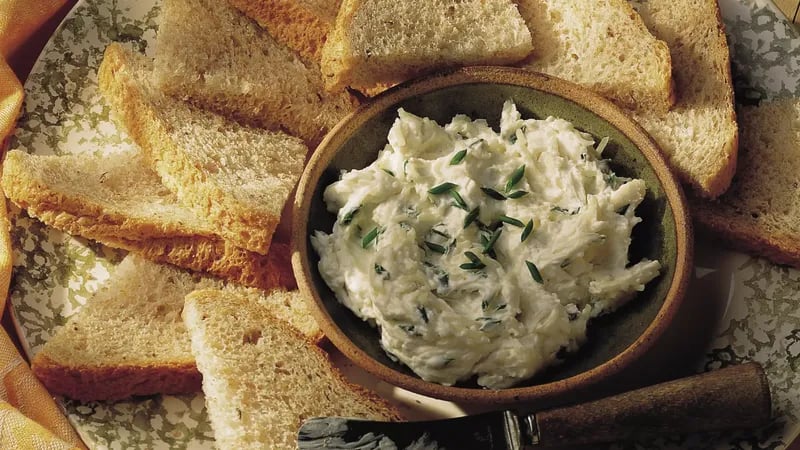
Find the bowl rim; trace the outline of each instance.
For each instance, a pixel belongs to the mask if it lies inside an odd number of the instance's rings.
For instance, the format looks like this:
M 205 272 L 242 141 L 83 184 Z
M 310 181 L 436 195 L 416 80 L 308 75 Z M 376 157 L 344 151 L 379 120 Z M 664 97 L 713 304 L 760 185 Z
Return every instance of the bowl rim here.
M 496 66 L 473 66 L 439 72 L 403 83 L 382 93 L 349 114 L 330 131 L 310 157 L 299 182 L 293 205 L 292 252 L 291 260 L 297 283 L 322 331 L 338 350 L 362 369 L 389 383 L 417 393 L 444 400 L 482 404 L 504 404 L 517 402 L 548 401 L 575 389 L 589 387 L 617 374 L 652 348 L 673 321 L 685 297 L 693 268 L 693 240 L 692 225 L 683 189 L 670 169 L 659 147 L 644 129 L 612 102 L 577 84 L 530 70 Z M 351 341 L 327 313 L 319 293 L 313 288 L 308 241 L 308 214 L 316 185 L 340 148 L 359 127 L 388 108 L 408 98 L 446 88 L 469 84 L 502 84 L 529 88 L 562 97 L 595 114 L 625 135 L 640 151 L 652 168 L 672 209 L 675 223 L 676 264 L 670 286 L 656 315 L 642 333 L 624 350 L 596 367 L 564 379 L 541 384 L 495 390 L 440 385 L 395 370 L 377 361 Z

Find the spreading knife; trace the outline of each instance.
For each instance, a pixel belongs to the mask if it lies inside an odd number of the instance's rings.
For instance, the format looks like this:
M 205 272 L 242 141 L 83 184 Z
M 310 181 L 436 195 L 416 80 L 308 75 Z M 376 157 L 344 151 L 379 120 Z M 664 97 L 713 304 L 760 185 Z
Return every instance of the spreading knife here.
M 301 425 L 298 435 L 299 449 L 332 449 L 368 450 L 397 449 L 420 450 L 519 450 L 538 447 L 605 443 L 667 435 L 679 435 L 692 432 L 753 428 L 764 425 L 770 421 L 772 408 L 768 382 L 761 366 L 756 363 L 745 363 L 647 387 L 582 404 L 528 413 L 506 410 L 442 420 L 407 422 L 386 422 L 334 417 L 311 418 Z

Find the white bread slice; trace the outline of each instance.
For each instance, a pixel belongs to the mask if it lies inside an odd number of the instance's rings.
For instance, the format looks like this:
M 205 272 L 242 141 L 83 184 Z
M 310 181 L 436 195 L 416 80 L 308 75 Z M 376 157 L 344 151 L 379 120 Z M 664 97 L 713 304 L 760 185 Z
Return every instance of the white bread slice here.
M 2 187 L 7 197 L 18 206 L 48 225 L 65 232 L 97 241 L 103 244 L 135 252 L 154 261 L 172 264 L 195 271 L 207 272 L 246 285 L 268 289 L 276 285 L 281 276 L 276 258 L 281 253 L 266 256 L 244 250 L 229 243 L 218 236 L 207 222 L 196 217 L 192 210 L 181 205 L 174 194 L 165 187 L 158 176 L 151 170 L 138 150 L 125 151 L 110 155 L 71 154 L 67 155 L 30 155 L 17 149 L 7 153 L 3 166 Z
M 335 91 L 347 86 L 366 91 L 379 85 L 388 85 L 403 81 L 421 73 L 450 66 L 471 65 L 497 65 L 519 62 L 532 51 L 531 35 L 512 0 L 431 0 L 423 2 L 388 0 L 343 0 L 333 28 L 322 50 L 322 67 L 326 88 Z
M 648 0 L 632 2 L 653 34 L 666 42 L 670 48 L 678 98 L 674 107 L 666 115 L 655 111 L 636 111 L 631 114 L 652 136 L 664 152 L 672 168 L 683 182 L 689 185 L 701 196 L 714 199 L 727 189 L 736 170 L 738 139 L 738 132 L 734 107 L 729 52 L 717 0 Z
M 183 316 L 191 337 L 191 347 L 203 379 L 206 406 L 218 448 L 243 449 L 297 449 L 297 432 L 301 423 L 307 418 L 332 415 L 378 419 L 398 419 L 399 415 L 396 410 L 373 393 L 347 382 L 331 364 L 327 354 L 284 323 L 273 319 L 270 309 L 214 290 L 199 290 L 187 296 Z
M 109 279 L 63 327 L 59 328 L 32 360 L 32 370 L 51 393 L 83 401 L 104 400 L 112 401 L 140 395 L 190 393 L 200 391 L 201 374 L 197 371 L 190 349 L 190 339 L 180 315 L 186 295 L 195 289 L 208 288 L 224 289 L 246 297 L 254 302 L 264 302 L 276 316 L 288 321 L 313 341 L 321 338 L 321 331 L 310 316 L 303 300 L 296 292 L 276 291 L 268 297 L 263 291 L 232 286 L 225 287 L 222 281 L 182 271 L 172 266 L 156 264 L 130 253 L 112 272 Z
M 236 246 L 266 255 L 282 210 L 302 171 L 307 150 L 301 140 L 282 133 L 244 126 L 162 94 L 152 85 L 152 62 L 114 42 L 107 47 L 98 74 L 100 89 L 119 120 L 150 161 L 164 184 L 175 193 L 182 203 L 194 209 L 196 215 L 205 218 L 222 237 Z
M 641 18 L 626 0 L 517 0 L 519 10 L 529 29 L 534 43 L 534 52 L 518 66 L 545 73 L 583 85 L 625 107 L 665 112 L 674 104 L 671 58 L 667 44 L 655 38 L 648 30 Z
M 228 0 L 231 4 L 264 28 L 278 41 L 299 54 L 304 60 L 319 62 L 321 58 L 321 49 L 335 20 L 341 0 Z
M 355 107 L 354 100 L 348 93 L 329 94 L 324 91 L 321 73 L 316 62 L 309 61 L 303 62 L 295 53 L 278 42 L 266 31 L 223 0 L 165 0 L 162 6 L 154 67 L 157 85 L 167 93 L 254 125 L 275 129 L 280 128 L 302 139 L 314 147 L 327 131 Z
M 729 190 L 715 201 L 706 201 L 696 198 L 690 198 L 693 214 L 699 223 L 733 246 L 765 257 L 777 263 L 800 267 L 800 198 L 797 194 L 800 187 L 800 98 L 790 98 L 754 106 L 743 107 L 738 111 L 741 133 L 741 142 L 737 172 Z

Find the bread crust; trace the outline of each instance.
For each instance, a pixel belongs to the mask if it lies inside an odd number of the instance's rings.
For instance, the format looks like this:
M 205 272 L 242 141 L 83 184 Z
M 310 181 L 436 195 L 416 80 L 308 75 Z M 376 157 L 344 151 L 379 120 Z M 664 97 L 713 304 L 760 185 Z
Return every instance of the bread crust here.
M 131 364 L 107 366 L 103 365 L 75 367 L 61 364 L 50 357 L 40 353 L 33 357 L 31 365 L 32 371 L 51 393 L 84 402 L 93 401 L 117 401 L 132 397 L 159 394 L 190 394 L 201 390 L 202 377 L 193 361 L 177 362 L 170 364 L 151 365 L 131 363 Z
M 98 72 L 100 90 L 115 109 L 118 117 L 133 139 L 142 149 L 153 167 L 161 176 L 162 180 L 187 206 L 196 209 L 199 215 L 209 220 L 225 239 L 242 248 L 262 254 L 267 254 L 274 231 L 280 220 L 280 212 L 286 199 L 280 204 L 271 205 L 264 199 L 264 207 L 256 209 L 238 201 L 231 191 L 237 186 L 224 186 L 208 181 L 211 176 L 206 168 L 198 168 L 173 139 L 168 128 L 169 124 L 161 119 L 157 111 L 158 107 L 149 100 L 141 83 L 132 73 L 135 62 L 131 60 L 132 55 L 118 44 L 112 43 L 107 48 Z M 297 155 L 297 173 L 285 174 L 297 180 L 302 169 L 302 161 L 307 150 L 299 140 L 285 135 L 286 146 L 294 148 Z M 209 114 L 198 110 L 197 114 Z

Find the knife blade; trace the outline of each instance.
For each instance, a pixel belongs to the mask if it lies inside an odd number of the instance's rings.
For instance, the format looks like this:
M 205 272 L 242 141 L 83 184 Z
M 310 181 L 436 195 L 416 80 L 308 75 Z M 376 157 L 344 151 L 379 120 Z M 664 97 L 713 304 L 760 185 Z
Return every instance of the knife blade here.
M 582 404 L 529 413 L 507 410 L 440 420 L 408 422 L 386 422 L 337 417 L 324 417 L 309 419 L 302 424 L 298 433 L 299 449 L 332 449 L 366 450 L 393 449 L 422 450 L 444 449 L 475 450 L 518 450 L 540 446 L 593 444 L 695 432 L 759 427 L 769 422 L 773 413 L 769 386 L 763 368 L 756 363 L 746 363 L 640 389 Z

